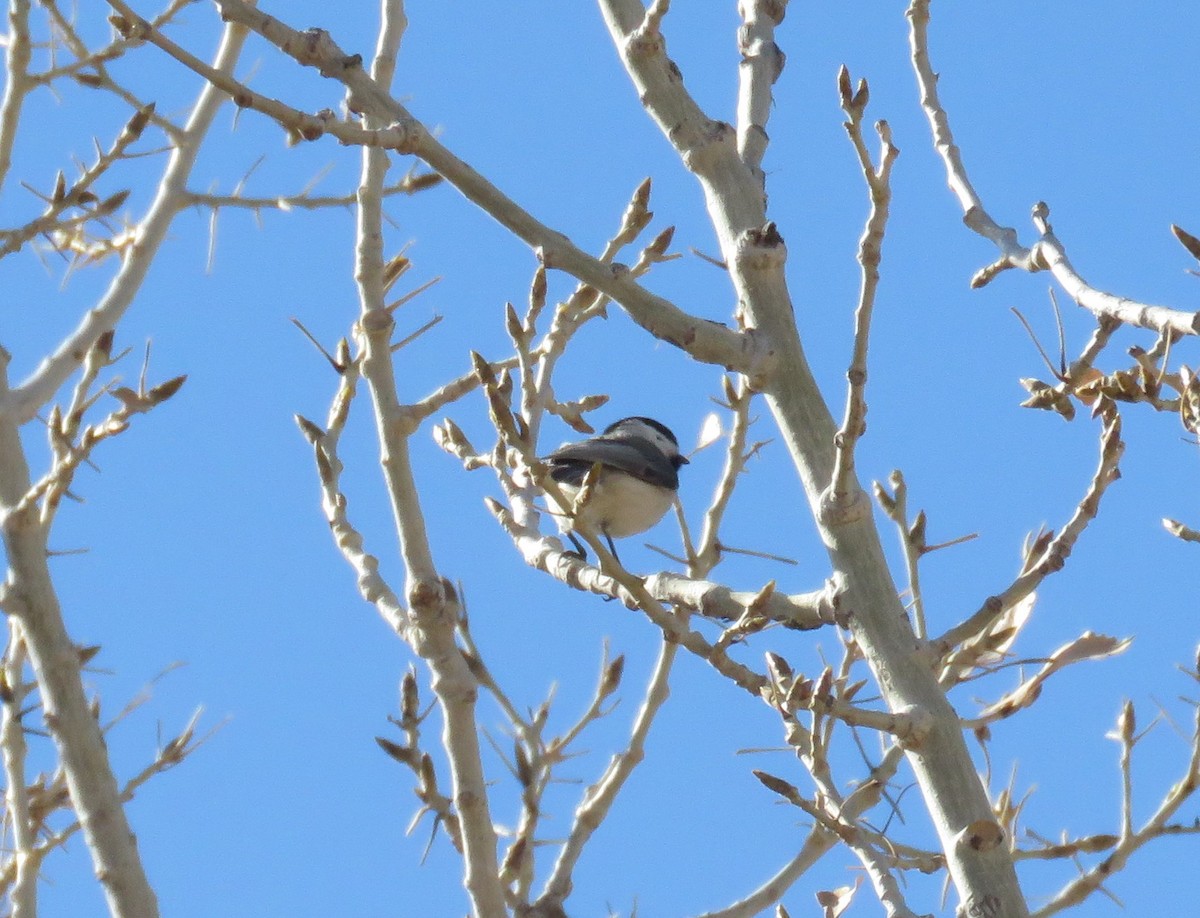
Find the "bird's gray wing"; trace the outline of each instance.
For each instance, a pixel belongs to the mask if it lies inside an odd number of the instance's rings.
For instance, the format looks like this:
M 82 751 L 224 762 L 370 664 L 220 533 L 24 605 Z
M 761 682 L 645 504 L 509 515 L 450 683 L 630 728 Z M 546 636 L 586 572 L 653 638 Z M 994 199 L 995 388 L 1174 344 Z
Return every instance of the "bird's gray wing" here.
M 595 438 L 564 445 L 544 459 L 550 467 L 551 477 L 558 482 L 578 485 L 594 463 L 598 462 L 605 466 L 623 471 L 645 482 L 675 490 L 679 483 L 677 470 L 663 454 L 651 445 L 629 440 Z

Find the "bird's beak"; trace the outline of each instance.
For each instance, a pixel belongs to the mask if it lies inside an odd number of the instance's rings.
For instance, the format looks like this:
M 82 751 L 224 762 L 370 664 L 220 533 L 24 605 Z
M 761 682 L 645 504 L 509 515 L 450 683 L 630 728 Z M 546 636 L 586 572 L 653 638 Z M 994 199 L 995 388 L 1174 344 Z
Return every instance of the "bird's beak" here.
M 681 465 L 684 464 L 690 464 L 690 460 L 686 457 L 681 454 L 677 457 L 678 461 Z

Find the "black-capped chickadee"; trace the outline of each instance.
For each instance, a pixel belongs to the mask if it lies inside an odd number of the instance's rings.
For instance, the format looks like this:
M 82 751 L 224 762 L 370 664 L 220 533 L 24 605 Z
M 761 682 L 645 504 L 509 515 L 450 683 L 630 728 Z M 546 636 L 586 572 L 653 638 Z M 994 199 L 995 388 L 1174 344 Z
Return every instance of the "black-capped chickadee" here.
M 612 540 L 641 533 L 658 522 L 672 505 L 679 485 L 678 469 L 689 460 L 680 454 L 677 439 L 671 430 L 659 422 L 645 417 L 628 417 L 611 424 L 600 435 L 562 446 L 545 458 L 551 476 L 569 499 L 576 497 L 589 470 L 598 463 L 600 470 L 590 497 L 578 513 L 578 518 L 604 536 L 615 558 L 616 550 Z M 560 515 L 559 527 L 570 539 L 582 557 L 586 557 L 586 551 L 572 530 L 576 521 Z

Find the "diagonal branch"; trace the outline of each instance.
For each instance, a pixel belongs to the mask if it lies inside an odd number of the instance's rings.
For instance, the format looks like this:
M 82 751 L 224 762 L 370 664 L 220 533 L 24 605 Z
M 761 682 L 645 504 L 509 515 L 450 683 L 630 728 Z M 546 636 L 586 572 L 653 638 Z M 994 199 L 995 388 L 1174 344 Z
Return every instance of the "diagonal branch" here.
M 305 66 L 312 66 L 347 86 L 349 111 L 371 116 L 379 127 L 365 128 L 337 118 L 331 111 L 309 115 L 256 93 L 228 77 L 214 74 L 198 60 L 152 29 L 121 0 L 107 0 L 127 20 L 124 24 L 233 96 L 237 105 L 259 110 L 289 128 L 297 139 L 314 140 L 328 132 L 345 142 L 384 147 L 419 157 L 470 200 L 532 248 L 546 267 L 561 269 L 608 295 L 625 309 L 636 322 L 660 339 L 676 345 L 701 362 L 718 364 L 760 378 L 769 371 L 772 356 L 752 332 L 739 332 L 689 314 L 637 284 L 622 266 L 606 265 L 572 244 L 564 235 L 543 224 L 439 142 L 430 131 L 363 70 L 359 55 L 347 55 L 324 30 L 299 32 L 241 0 L 216 0 L 224 19 L 247 26 Z
M 1114 874 L 1125 868 L 1131 856 L 1151 840 L 1167 835 L 1197 832 L 1198 823 L 1176 825 L 1169 822 L 1182 805 L 1193 797 L 1200 784 L 1200 707 L 1197 708 L 1189 758 L 1184 774 L 1166 793 L 1155 812 L 1136 830 L 1132 828 L 1132 787 L 1131 764 L 1133 748 L 1143 734 L 1136 734 L 1133 705 L 1127 702 L 1118 719 L 1117 730 L 1111 735 L 1121 743 L 1120 767 L 1124 789 L 1122 803 L 1122 831 L 1113 844 L 1114 835 L 1097 838 L 1097 848 L 1112 848 L 1111 852 L 1091 868 L 1083 871 L 1055 895 L 1053 899 L 1035 913 L 1035 918 L 1046 918 L 1078 904 L 1095 892 Z M 1190 672 L 1191 678 L 1200 680 L 1198 672 Z
M 1000 256 L 996 261 L 980 270 L 971 280 L 972 287 L 982 287 L 1004 270 L 1016 268 L 1029 272 L 1048 270 L 1078 304 L 1100 317 L 1111 316 L 1127 323 L 1161 332 L 1168 330 L 1178 334 L 1200 335 L 1200 314 L 1141 303 L 1101 291 L 1087 283 L 1071 264 L 1062 245 L 1045 221 L 1049 209 L 1042 202 L 1034 207 L 1034 219 L 1041 236 L 1031 247 L 1021 246 L 1015 229 L 998 224 L 988 213 L 971 182 L 938 93 L 938 76 L 930 62 L 928 36 L 930 0 L 912 0 L 907 13 L 910 23 L 910 45 L 912 61 L 920 93 L 920 103 L 930 123 L 934 146 L 944 163 L 950 188 L 957 198 L 964 213 L 964 224 L 997 246 Z
M 949 653 L 956 645 L 985 630 L 994 619 L 1033 593 L 1047 576 L 1062 569 L 1083 531 L 1098 514 L 1101 500 L 1108 487 L 1120 477 L 1119 463 L 1125 447 L 1121 439 L 1121 419 L 1114 403 L 1106 399 L 1096 407 L 1103 418 L 1099 463 L 1085 493 L 1068 522 L 1056 536 L 1038 539 L 1016 579 L 1002 592 L 989 597 L 975 613 L 934 640 L 933 645 L 941 655 Z
M 21 385 L 13 389 L 0 404 L 0 414 L 11 414 L 18 424 L 34 417 L 75 370 L 91 345 L 104 332 L 113 328 L 132 303 L 179 208 L 186 203 L 186 183 L 197 158 L 203 139 L 225 97 L 213 86 L 208 84 L 202 88 L 194 105 L 185 132 L 174 146 L 151 207 L 135 231 L 135 242 L 127 251 L 120 268 L 100 302 L 87 313 L 80 324 L 59 346 Z M 214 70 L 219 73 L 232 73 L 246 35 L 245 30 L 231 23 L 226 29 L 215 58 Z
M 561 905 L 574 885 L 572 873 L 590 839 L 603 822 L 629 777 L 645 755 L 645 745 L 653 722 L 669 696 L 668 680 L 679 647 L 665 635 L 625 750 L 614 756 L 602 776 L 588 788 L 576 810 L 570 834 L 562 848 L 535 906 Z

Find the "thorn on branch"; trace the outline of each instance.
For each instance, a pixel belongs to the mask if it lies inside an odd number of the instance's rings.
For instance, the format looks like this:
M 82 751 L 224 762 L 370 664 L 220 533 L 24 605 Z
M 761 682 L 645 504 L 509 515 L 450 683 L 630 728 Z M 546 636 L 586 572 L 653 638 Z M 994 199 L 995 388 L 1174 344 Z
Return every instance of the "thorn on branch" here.
M 291 321 L 309 341 L 325 358 L 337 373 L 343 374 L 348 366 L 348 360 L 343 361 L 331 355 L 308 329 L 295 317 L 291 317 Z M 339 357 L 343 356 L 343 345 L 346 349 L 344 356 L 348 357 L 348 345 L 343 338 L 339 344 Z
M 1172 232 L 1183 247 L 1196 259 L 1200 261 L 1200 239 L 1178 226 L 1172 223 L 1171 228 Z
M 1168 518 L 1162 520 L 1163 527 L 1172 535 L 1184 541 L 1196 542 L 1200 542 L 1200 531 L 1187 526 L 1179 521 Z
M 326 432 L 318 425 L 312 421 L 299 414 L 295 414 L 294 419 L 307 441 L 314 446 L 318 445 L 324 437 Z

